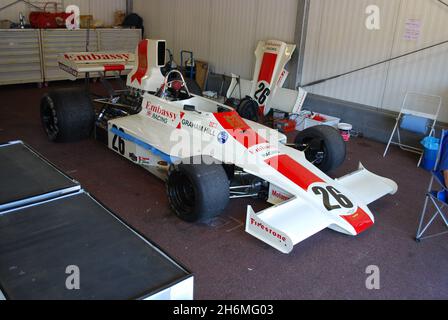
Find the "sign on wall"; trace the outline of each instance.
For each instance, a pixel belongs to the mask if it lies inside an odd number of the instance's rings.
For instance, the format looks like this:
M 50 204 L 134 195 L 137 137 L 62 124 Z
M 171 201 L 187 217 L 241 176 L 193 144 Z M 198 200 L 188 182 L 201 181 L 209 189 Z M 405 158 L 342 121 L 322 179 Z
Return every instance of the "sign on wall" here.
M 420 39 L 421 32 L 422 26 L 422 21 L 418 19 L 407 19 L 405 23 L 405 27 L 404 40 L 412 41 L 416 41 Z

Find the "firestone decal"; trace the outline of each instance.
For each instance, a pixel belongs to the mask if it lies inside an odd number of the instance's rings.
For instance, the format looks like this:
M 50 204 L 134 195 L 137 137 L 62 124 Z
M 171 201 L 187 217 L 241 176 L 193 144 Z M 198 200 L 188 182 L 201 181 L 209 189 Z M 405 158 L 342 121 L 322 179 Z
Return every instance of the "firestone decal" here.
M 275 238 L 283 242 L 286 242 L 287 238 L 284 236 L 278 233 L 266 226 L 262 223 L 255 220 L 256 219 L 251 218 L 250 221 L 251 225 L 252 225 L 264 231 Z
M 278 155 L 279 153 L 278 149 L 273 146 L 269 144 L 260 144 L 262 145 L 257 145 L 249 149 L 249 153 L 259 156 L 263 159 L 267 159 L 274 156 Z

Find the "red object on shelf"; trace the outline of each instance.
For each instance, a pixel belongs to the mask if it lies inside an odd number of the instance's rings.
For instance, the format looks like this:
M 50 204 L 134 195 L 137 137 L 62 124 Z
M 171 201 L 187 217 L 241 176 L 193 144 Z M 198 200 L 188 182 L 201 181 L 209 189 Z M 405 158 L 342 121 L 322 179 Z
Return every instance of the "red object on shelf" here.
M 44 29 L 57 28 L 62 28 L 66 27 L 66 19 L 72 14 L 63 12 L 57 12 L 57 3 L 51 2 L 45 3 L 44 12 L 31 12 L 29 16 L 29 21 L 33 29 L 34 28 Z M 52 3 L 55 7 L 55 12 L 48 12 L 46 7 Z
M 312 120 L 321 122 L 325 122 L 327 119 L 318 114 L 314 115 L 316 116 L 313 116 Z
M 296 127 L 297 124 L 295 120 L 281 119 L 277 120 L 275 120 L 275 127 L 279 130 L 284 133 L 289 133 L 295 131 Z

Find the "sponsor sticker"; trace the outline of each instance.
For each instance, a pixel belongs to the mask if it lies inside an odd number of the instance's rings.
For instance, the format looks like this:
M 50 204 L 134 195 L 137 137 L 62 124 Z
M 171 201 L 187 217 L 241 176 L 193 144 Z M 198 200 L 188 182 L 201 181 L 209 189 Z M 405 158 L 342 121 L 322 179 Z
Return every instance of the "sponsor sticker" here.
M 230 113 L 223 116 L 224 120 L 229 124 L 231 128 L 235 130 L 238 129 L 247 130 L 248 128 L 247 124 L 241 118 L 238 114 L 234 113 Z
M 151 162 L 150 161 L 151 159 L 149 157 L 137 156 L 133 153 L 131 153 L 130 152 L 129 157 L 134 163 L 141 165 L 146 165 L 146 166 L 150 165 Z
M 212 129 L 217 129 L 218 128 L 218 124 L 214 122 L 210 122 L 209 127 L 214 128 Z
M 224 131 L 219 133 L 217 138 L 219 143 L 224 144 L 228 141 L 229 137 L 228 133 Z
M 286 201 L 290 199 L 291 198 L 284 194 L 283 194 L 278 191 L 274 189 L 273 189 L 271 193 L 272 197 L 274 197 L 282 201 Z
M 256 145 L 248 149 L 250 153 L 260 157 L 264 160 L 265 160 L 274 156 L 278 155 L 279 153 L 278 149 L 274 146 L 268 143 L 266 143 L 262 144 Z
M 273 230 L 268 226 L 258 221 L 253 218 L 250 218 L 250 223 L 251 225 L 256 227 L 263 231 L 268 235 L 272 236 L 272 237 L 277 239 L 281 241 L 282 242 L 286 242 L 287 239 L 285 235 L 283 235 L 280 233 Z
M 164 109 L 158 105 L 154 105 L 147 101 L 145 109 L 146 107 L 147 116 L 159 122 L 161 122 L 165 124 L 169 124 L 174 122 L 177 120 L 178 116 L 176 112 L 171 111 Z
M 181 127 L 179 128 L 191 128 L 202 133 L 212 136 L 217 136 L 218 133 L 217 130 L 215 130 L 207 126 L 202 125 L 200 122 L 194 122 L 187 119 L 183 119 L 181 122 Z

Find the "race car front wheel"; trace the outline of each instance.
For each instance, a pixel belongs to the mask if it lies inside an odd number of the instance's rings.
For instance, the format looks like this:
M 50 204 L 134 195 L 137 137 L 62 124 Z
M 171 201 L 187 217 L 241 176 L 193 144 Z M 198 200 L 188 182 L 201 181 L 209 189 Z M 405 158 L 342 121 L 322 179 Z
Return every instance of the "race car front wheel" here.
M 307 159 L 323 172 L 328 172 L 337 168 L 345 161 L 346 155 L 346 145 L 338 130 L 330 126 L 322 125 L 308 128 L 300 132 L 295 139 L 295 145 L 297 149 L 304 152 Z
M 56 90 L 48 93 L 42 98 L 40 108 L 42 125 L 50 141 L 57 142 L 69 142 L 78 141 L 89 137 L 92 131 L 95 118 L 95 113 L 89 96 L 84 90 L 75 88 Z
M 167 193 L 169 202 L 172 209 L 179 218 L 188 222 L 195 222 L 212 218 L 220 214 L 226 208 L 230 198 L 229 189 L 229 180 L 225 170 L 221 164 L 207 164 L 191 160 L 179 164 L 170 166 L 167 182 Z

